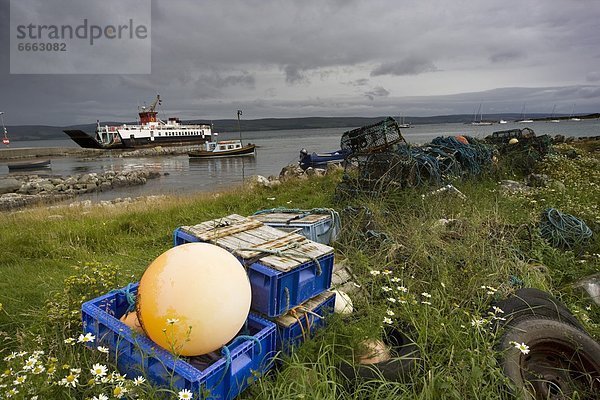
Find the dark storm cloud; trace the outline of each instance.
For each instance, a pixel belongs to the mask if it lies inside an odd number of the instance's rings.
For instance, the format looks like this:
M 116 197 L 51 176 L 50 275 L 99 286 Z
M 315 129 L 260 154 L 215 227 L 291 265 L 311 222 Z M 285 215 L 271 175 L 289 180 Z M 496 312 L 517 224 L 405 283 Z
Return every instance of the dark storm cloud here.
M 416 75 L 427 72 L 433 72 L 439 69 L 429 60 L 418 57 L 410 57 L 399 61 L 384 63 L 377 67 L 371 72 L 371 76 L 390 75 L 402 76 L 405 75 Z
M 285 79 L 287 83 L 292 85 L 302 83 L 308 83 L 308 80 L 301 68 L 295 65 L 287 65 L 283 68 L 285 73 Z
M 492 54 L 489 58 L 492 63 L 500 63 L 513 61 L 523 57 L 524 56 L 522 52 L 518 50 L 508 50 Z
M 13 124 L 39 123 L 66 124 L 108 119 L 132 120 L 138 104 L 150 101 L 158 91 L 164 99 L 164 110 L 189 118 L 230 117 L 240 107 L 247 107 L 243 114 L 261 117 L 324 115 L 382 115 L 402 108 L 404 115 L 470 113 L 481 101 L 498 110 L 519 111 L 524 101 L 541 112 L 556 103 L 564 109 L 577 102 L 577 109 L 594 111 L 599 108 L 598 87 L 590 84 L 600 80 L 597 64 L 600 54 L 595 33 L 600 10 L 594 1 L 555 0 L 550 7 L 546 2 L 513 0 L 498 2 L 396 1 L 390 0 L 354 1 L 230 0 L 197 2 L 192 0 L 152 0 L 152 75 L 88 76 L 9 75 L 8 47 L 9 43 L 8 1 L 2 0 L 0 6 L 0 108 Z M 100 1 L 82 1 L 77 4 L 94 14 L 109 16 L 110 12 Z M 66 10 L 56 9 L 49 0 L 36 12 L 51 15 L 65 14 Z M 405 86 L 416 87 L 423 96 L 410 96 L 410 90 L 400 91 Z M 509 88 L 488 90 L 499 85 Z
M 375 97 L 385 97 L 389 96 L 390 92 L 384 88 L 380 86 L 378 86 L 369 91 L 365 92 L 364 95 L 369 99 L 373 101 Z
M 365 86 L 369 83 L 369 79 L 363 78 L 359 79 L 357 79 L 352 81 L 346 82 L 343 83 L 346 85 L 357 87 L 360 87 Z

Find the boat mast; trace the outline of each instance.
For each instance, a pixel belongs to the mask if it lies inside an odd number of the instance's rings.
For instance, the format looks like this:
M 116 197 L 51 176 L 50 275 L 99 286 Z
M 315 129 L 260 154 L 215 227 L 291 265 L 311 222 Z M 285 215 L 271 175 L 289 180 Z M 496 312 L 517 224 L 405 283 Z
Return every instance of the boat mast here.
M 10 142 L 7 135 L 7 130 L 4 123 L 3 116 L 4 112 L 0 112 L 0 119 L 2 124 L 3 132 L 3 138 L 2 142 L 7 146 L 9 146 Z
M 243 146 L 242 138 L 241 127 L 240 121 L 240 117 L 242 114 L 242 110 L 239 110 L 238 108 L 237 112 L 238 128 L 240 140 L 240 144 Z

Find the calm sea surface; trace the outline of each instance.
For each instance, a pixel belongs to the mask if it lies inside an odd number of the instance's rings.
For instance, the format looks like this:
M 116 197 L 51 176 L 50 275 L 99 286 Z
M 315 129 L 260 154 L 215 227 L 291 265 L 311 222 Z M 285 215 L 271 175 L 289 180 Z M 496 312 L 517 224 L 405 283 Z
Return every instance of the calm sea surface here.
M 187 155 L 157 157 L 123 158 L 113 157 L 108 151 L 106 157 L 98 158 L 60 157 L 52 158 L 50 170 L 34 172 L 40 175 L 65 176 L 89 172 L 103 172 L 112 170 L 149 169 L 157 170 L 163 174 L 160 178 L 149 180 L 146 185 L 126 188 L 91 195 L 87 197 L 96 200 L 105 200 L 119 197 L 164 194 L 187 193 L 216 190 L 241 184 L 244 178 L 253 175 L 277 175 L 285 165 L 297 162 L 300 149 L 305 148 L 310 152 L 320 152 L 338 150 L 342 133 L 351 128 L 332 128 L 326 129 L 261 131 L 243 133 L 244 142 L 252 142 L 258 146 L 256 157 L 227 158 L 208 160 L 190 160 Z M 600 135 L 600 120 L 587 120 L 583 121 L 563 121 L 559 123 L 537 122 L 526 124 L 507 123 L 502 125 L 476 126 L 461 124 L 444 124 L 418 125 L 412 128 L 402 130 L 403 135 L 409 143 L 425 143 L 438 136 L 463 134 L 481 138 L 497 130 L 530 127 L 539 135 L 544 134 L 554 135 L 559 134 L 576 137 Z M 66 139 L 45 141 L 19 141 L 15 138 L 11 138 L 11 147 L 79 147 L 64 135 Z M 219 133 L 219 140 L 235 139 L 239 137 L 238 133 Z M 0 176 L 9 176 L 8 168 L 3 162 L 0 166 Z

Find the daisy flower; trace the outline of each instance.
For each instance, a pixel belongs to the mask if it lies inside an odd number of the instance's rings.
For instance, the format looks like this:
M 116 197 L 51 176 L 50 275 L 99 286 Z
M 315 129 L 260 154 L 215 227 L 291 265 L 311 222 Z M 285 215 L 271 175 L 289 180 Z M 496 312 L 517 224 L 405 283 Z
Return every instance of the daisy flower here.
M 98 346 L 97 349 L 99 352 L 107 354 L 109 353 L 109 348 L 107 347 L 102 346 Z
M 192 392 L 187 389 L 184 389 L 179 392 L 178 391 L 178 396 L 179 400 L 188 400 L 193 398 L 193 396 Z
M 391 310 L 387 310 L 386 313 L 388 316 L 393 316 L 396 314 Z
M 127 389 L 125 387 L 118 385 L 120 386 L 116 386 L 113 391 L 113 396 L 117 398 L 121 398 L 127 393 Z
M 102 377 L 106 375 L 108 370 L 106 366 L 98 363 L 96 364 L 94 364 L 90 370 L 91 374 L 95 377 Z
M 528 354 L 530 351 L 529 346 L 524 343 L 511 342 L 511 344 L 523 354 Z
M 81 334 L 78 338 L 78 343 L 90 343 L 94 341 L 95 340 L 95 336 L 90 333 L 88 333 L 85 335 Z
M 136 386 L 138 386 L 145 382 L 147 380 L 143 377 L 141 376 L 137 376 L 133 381 L 133 384 Z
M 388 317 L 384 317 L 383 320 L 383 322 L 387 324 L 391 324 L 393 323 L 392 319 Z
M 374 276 L 380 275 L 381 272 L 376 270 L 370 270 L 370 272 L 369 273 Z

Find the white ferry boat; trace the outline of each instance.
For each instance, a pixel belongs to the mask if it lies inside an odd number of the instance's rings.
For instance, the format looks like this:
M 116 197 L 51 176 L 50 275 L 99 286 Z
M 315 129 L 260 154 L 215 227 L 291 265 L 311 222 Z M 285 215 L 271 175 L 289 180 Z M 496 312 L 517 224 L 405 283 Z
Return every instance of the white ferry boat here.
M 205 124 L 198 124 L 190 125 L 182 124 L 178 118 L 172 117 L 165 122 L 158 118 L 157 106 L 161 104 L 159 94 L 150 106 L 139 108 L 139 123 L 134 125 L 123 124 L 118 126 L 110 125 L 101 126 L 98 121 L 94 137 L 80 130 L 64 130 L 68 136 L 83 148 L 99 148 L 103 149 L 149 147 L 168 145 L 180 145 L 201 144 L 212 139 L 218 133 L 213 133 L 211 125 Z

